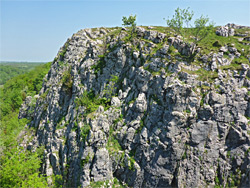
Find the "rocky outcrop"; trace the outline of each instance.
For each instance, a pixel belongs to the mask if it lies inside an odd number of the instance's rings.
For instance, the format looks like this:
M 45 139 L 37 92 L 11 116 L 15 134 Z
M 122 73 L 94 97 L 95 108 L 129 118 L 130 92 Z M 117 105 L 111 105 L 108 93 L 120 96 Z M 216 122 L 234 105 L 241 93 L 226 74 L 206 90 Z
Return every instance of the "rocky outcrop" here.
M 50 70 L 45 79 L 34 109 L 28 113 L 27 101 L 20 112 L 19 117 L 32 117 L 29 126 L 35 128 L 35 136 L 27 147 L 32 150 L 39 146 L 44 146 L 44 157 L 41 172 L 49 177 L 53 174 L 64 177 L 60 183 L 65 187 L 86 187 L 95 182 L 102 181 L 110 181 L 110 187 L 114 178 L 130 187 L 202 187 L 219 185 L 230 186 L 248 187 L 250 180 L 250 154 L 249 150 L 250 142 L 249 124 L 250 110 L 249 96 L 250 84 L 248 77 L 250 70 L 248 64 L 242 64 L 240 69 L 232 70 L 219 68 L 230 64 L 236 56 L 237 50 L 232 47 L 224 47 L 219 53 L 203 54 L 200 58 L 201 62 L 200 66 L 191 63 L 180 57 L 172 54 L 178 52 L 185 56 L 189 56 L 196 52 L 192 44 L 183 43 L 179 37 L 168 37 L 164 34 L 153 30 L 149 30 L 139 27 L 135 38 L 128 39 L 126 30 L 100 28 L 82 30 L 72 36 L 60 50 L 52 64 Z M 199 71 L 209 72 L 212 76 L 198 75 Z M 223 53 L 231 54 L 231 59 L 223 57 Z
M 233 23 L 229 23 L 225 26 L 236 29 L 250 29 L 250 26 L 248 26 L 238 25 Z
M 216 34 L 220 36 L 226 37 L 230 36 L 234 36 L 234 29 L 228 26 L 221 26 L 223 27 L 219 27 L 216 31 Z

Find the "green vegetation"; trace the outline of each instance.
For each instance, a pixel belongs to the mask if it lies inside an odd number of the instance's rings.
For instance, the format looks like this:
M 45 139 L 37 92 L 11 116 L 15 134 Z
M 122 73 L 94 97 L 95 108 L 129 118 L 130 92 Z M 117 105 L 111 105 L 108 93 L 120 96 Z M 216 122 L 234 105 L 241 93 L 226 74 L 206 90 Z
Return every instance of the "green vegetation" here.
M 190 21 L 191 21 L 194 14 L 192 10 L 190 13 L 189 8 L 185 9 L 182 9 L 178 8 L 175 10 L 175 14 L 174 14 L 172 19 L 167 19 L 166 21 L 168 26 L 174 30 L 175 32 L 183 37 L 184 40 L 188 34 L 184 28 L 184 21 L 186 24 L 186 28 L 189 28 Z
M 118 188 L 124 188 L 129 186 L 124 186 L 117 178 L 113 178 L 113 182 L 112 180 L 100 181 L 95 182 L 91 182 L 89 187 L 93 188 L 108 187 L 109 187 L 108 184 L 111 184 L 112 188 L 116 188 L 120 187 Z
M 132 16 L 134 15 L 130 15 L 128 18 L 124 16 L 122 19 L 123 23 L 122 25 L 127 26 L 131 26 L 130 33 L 131 33 L 130 38 L 131 40 L 133 37 L 133 35 L 135 31 L 136 27 L 136 15 Z
M 118 83 L 119 79 L 119 77 L 114 75 L 111 75 L 111 78 L 109 80 L 109 84 L 107 84 L 104 90 L 104 94 L 106 98 L 105 99 L 109 101 L 109 99 L 110 101 L 112 97 L 115 92 L 116 89 L 115 84 Z
M 73 79 L 71 75 L 71 67 L 63 73 L 62 80 L 61 80 L 63 84 L 64 85 L 69 89 L 71 89 L 73 84 Z
M 186 149 L 184 153 L 182 156 L 182 160 L 186 159 L 187 158 L 187 154 Z
M 110 155 L 113 156 L 119 152 L 120 151 L 122 151 L 122 148 L 118 141 L 115 137 L 113 131 L 114 133 L 113 127 L 110 127 L 109 136 L 108 140 L 107 147 L 108 150 Z
M 39 159 L 39 155 L 37 152 L 33 153 L 17 147 L 13 147 L 10 151 L 3 153 L 6 154 L 1 157 L 0 176 L 0 187 L 47 187 L 47 183 L 45 177 L 39 176 L 39 171 L 41 160 Z
M 38 66 L 32 71 L 26 74 L 21 75 L 17 76 L 6 82 L 3 88 L 1 88 L 0 93 L 0 115 L 1 117 L 6 116 L 6 115 L 16 111 L 20 108 L 23 101 L 25 100 L 26 96 L 33 96 L 36 94 L 38 94 L 42 87 L 43 79 L 44 77 L 48 72 L 51 63 L 46 64 Z
M 32 70 L 36 67 L 42 64 L 42 63 L 20 62 L 21 63 L 15 62 L 1 62 L 0 65 L 0 85 L 1 85 L 5 84 L 8 80 L 18 75 L 26 73 Z
M 34 70 L 30 72 L 13 78 L 6 82 L 2 89 L 0 87 L 0 114 L 1 118 L 0 125 L 1 123 L 0 132 L 0 148 L 1 152 L 0 157 L 0 187 L 47 187 L 46 178 L 39 176 L 39 171 L 41 160 L 39 157 L 41 153 L 42 148 L 36 152 L 31 152 L 19 147 L 17 139 L 20 132 L 29 121 L 30 120 L 24 119 L 18 119 L 18 115 L 20 106 L 27 96 L 33 96 L 38 93 L 41 89 L 44 76 L 47 74 L 50 67 L 50 62 L 48 64 L 37 66 Z
M 60 59 L 64 58 L 64 56 L 66 52 L 69 45 L 68 41 L 67 41 L 64 46 L 62 51 L 59 53 Z
M 103 69 L 106 65 L 106 63 L 104 57 L 106 56 L 102 55 L 97 56 L 100 58 L 98 62 L 91 67 L 93 70 L 94 68 L 94 72 L 97 76 L 98 72 L 100 72 L 101 75 L 103 73 Z
M 202 49 L 201 50 L 202 54 L 208 54 L 211 52 L 218 53 L 221 46 L 230 46 L 233 44 L 235 44 L 235 48 L 244 56 L 246 57 L 249 52 L 249 46 L 244 45 L 239 42 L 237 38 L 238 37 L 233 36 L 225 37 L 219 36 L 215 34 L 215 30 L 214 28 L 212 33 L 211 31 L 207 36 L 207 37 L 197 43 L 198 47 Z M 243 49 L 245 50 L 242 50 Z
M 109 181 L 107 180 L 105 181 L 103 181 L 91 182 L 90 185 L 91 188 L 97 188 L 104 187 L 104 185 L 108 184 Z
M 143 117 L 140 121 L 140 125 L 138 129 L 136 130 L 136 134 L 142 133 L 141 132 L 141 131 L 145 125 L 144 123 L 146 115 L 146 112 L 144 112 L 144 116 Z
M 85 125 L 81 128 L 81 137 L 83 140 L 84 142 L 86 140 L 88 135 L 91 128 L 90 129 L 90 125 L 86 124 L 83 124 Z
M 117 123 L 122 121 L 123 120 L 123 116 L 124 115 L 120 114 L 119 118 L 115 119 L 113 122 L 114 125 L 118 124 Z
M 234 70 L 241 70 L 242 68 L 241 64 L 236 63 L 232 62 L 231 64 L 219 67 L 221 68 L 219 69 L 225 70 L 229 70 L 227 69 Z
M 86 158 L 81 160 L 81 165 L 84 166 L 85 166 L 85 163 L 86 165 L 89 161 L 90 159 L 90 155 L 89 152 Z
M 181 70 L 190 74 L 198 75 L 198 80 L 202 81 L 206 81 L 211 82 L 216 78 L 218 78 L 218 72 L 208 71 L 202 68 L 199 69 L 195 71 L 187 70 L 188 69 L 183 69 Z
M 129 170 L 134 171 L 135 171 L 135 159 L 133 157 L 129 157 Z
M 209 34 L 210 33 L 212 33 L 215 23 L 209 23 L 209 18 L 207 17 L 203 17 L 205 16 L 201 15 L 200 18 L 196 19 L 194 23 L 195 25 L 195 36 L 194 34 L 195 38 L 195 43 L 196 43 L 206 38 Z
M 0 187 L 47 187 L 46 178 L 39 174 L 39 169 L 41 161 L 40 156 L 43 149 L 42 147 L 35 152 L 27 151 L 18 145 L 18 135 L 30 121 L 29 119 L 18 119 L 19 108 L 27 96 L 32 96 L 32 105 L 36 105 L 36 99 L 34 95 L 38 94 L 42 87 L 43 79 L 50 67 L 50 63 L 44 65 L 34 66 L 31 72 L 11 78 L 16 75 L 22 73 L 23 69 L 8 65 L 0 65 L 0 74 L 4 77 L 0 79 L 0 84 L 6 83 L 0 90 L 0 114 L 1 118 L 0 123 Z M 182 10 L 178 8 L 175 12 L 174 18 L 166 20 L 169 27 L 153 27 L 153 30 L 165 33 L 169 36 L 174 34 L 169 32 L 171 28 L 178 34 L 182 36 L 185 42 L 194 42 L 201 50 L 189 57 L 180 54 L 176 48 L 170 45 L 168 51 L 163 54 L 168 55 L 168 59 L 164 59 L 157 55 L 158 50 L 162 49 L 167 42 L 167 38 L 159 43 L 146 39 L 140 39 L 145 48 L 149 48 L 145 59 L 142 55 L 138 57 L 140 65 L 149 62 L 151 57 L 161 58 L 162 62 L 172 65 L 176 60 L 182 60 L 200 66 L 199 70 L 193 69 L 190 70 L 182 69 L 185 73 L 197 75 L 198 80 L 211 83 L 218 77 L 218 71 L 208 71 L 204 69 L 205 65 L 199 58 L 203 55 L 213 52 L 217 53 L 222 46 L 234 46 L 241 54 L 240 58 L 235 58 L 230 65 L 222 66 L 218 69 L 225 70 L 242 70 L 242 63 L 250 65 L 247 56 L 250 52 L 249 47 L 239 42 L 237 37 L 223 37 L 215 35 L 215 29 L 212 24 L 208 25 L 210 18 L 202 16 L 194 21 L 194 27 L 190 26 L 194 13 L 187 8 Z M 83 116 L 85 123 L 80 129 L 76 120 L 72 129 L 75 130 L 82 141 L 87 141 L 91 128 L 86 119 L 91 117 L 101 104 L 107 110 L 110 106 L 111 99 L 115 94 L 121 82 L 120 76 L 111 75 L 105 86 L 103 91 L 104 95 L 102 98 L 93 91 L 85 91 L 80 97 L 75 100 L 76 110 L 82 105 L 85 110 Z M 138 43 L 139 40 L 133 39 L 136 27 L 136 16 L 122 17 L 123 25 L 131 27 L 127 33 L 132 33 L 121 40 L 131 43 L 128 45 L 129 53 L 133 54 L 133 50 L 139 51 L 141 47 Z M 116 137 L 116 132 L 111 125 L 108 136 L 107 147 L 110 156 L 119 158 L 119 160 L 124 162 L 124 157 L 125 153 L 122 148 Z M 107 44 L 107 40 L 103 37 L 104 41 L 103 46 L 103 55 L 99 55 L 99 59 L 97 63 L 91 67 L 96 75 L 103 73 L 103 69 L 106 65 L 105 56 L 110 52 L 116 49 L 119 44 Z M 67 90 L 72 89 L 73 83 L 73 79 L 71 73 L 71 67 L 66 67 L 66 71 L 62 75 L 61 83 Z M 136 170 L 135 165 L 135 150 L 132 150 L 129 155 L 127 168 L 132 171 Z M 203 106 L 205 97 L 211 88 L 207 85 L 200 85 L 201 93 L 201 97 L 200 106 Z M 228 179 L 232 182 L 227 185 L 232 186 L 239 185 L 240 172 L 236 171 L 235 175 L 231 175 Z M 62 60 L 67 50 L 69 43 L 67 42 L 60 53 L 58 63 L 60 67 L 68 64 Z M 146 123 L 147 112 L 145 111 L 136 134 L 141 132 Z M 121 33 L 121 28 L 116 28 L 104 36 L 113 38 Z M 91 187 L 96 187 L 105 186 L 111 181 L 91 182 Z M 160 99 L 155 95 L 151 95 L 151 104 L 158 105 L 162 105 Z M 82 167 L 93 159 L 90 153 L 81 162 Z M 144 66 L 153 76 L 161 74 L 161 69 L 157 72 L 152 70 L 148 67 Z M 115 177 L 112 183 L 112 187 L 122 186 Z M 47 89 L 39 98 L 46 99 L 50 89 Z M 113 121 L 113 126 L 123 120 L 123 116 L 121 116 Z M 56 176 L 53 183 L 62 182 L 62 176 Z M 183 160 L 188 157 L 187 145 L 182 157 Z M 65 118 L 61 116 L 58 121 L 58 125 L 62 125 Z M 67 120 L 64 125 L 70 127 L 72 120 Z M 216 186 L 220 184 L 220 180 L 218 176 L 215 179 Z M 234 159 L 228 150 L 227 156 L 230 160 Z M 224 57 L 229 58 L 230 52 L 225 52 Z M 186 115 L 192 113 L 190 109 L 185 110 Z M 132 98 L 128 105 L 133 103 L 137 100 Z M 248 155 L 250 149 L 248 149 L 244 155 Z M 26 133 L 32 138 L 31 134 L 27 131 Z M 53 123 L 48 120 L 46 124 Z M 44 104 L 46 110 L 48 104 Z M 211 55 L 208 61 L 212 60 Z M 242 30 L 236 30 L 237 33 Z M 59 183 L 58 186 L 63 184 Z
M 194 40 L 192 40 L 196 43 L 199 41 L 203 40 L 212 30 L 214 25 L 213 23 L 208 24 L 209 22 L 209 18 L 202 15 L 197 19 L 194 21 L 194 25 L 195 27 L 191 29 L 187 29 L 191 27 L 190 21 L 191 23 L 194 13 L 193 11 L 189 11 L 189 7 L 186 9 L 182 9 L 178 8 L 176 9 L 172 19 L 167 19 L 166 21 L 168 26 L 174 30 L 175 32 L 183 37 L 183 40 L 190 39 L 191 34 L 194 34 Z M 184 22 L 186 26 L 184 29 Z
M 75 104 L 76 102 L 76 107 L 82 106 L 86 107 L 85 111 L 85 115 L 83 116 L 87 117 L 87 115 L 97 110 L 100 105 L 105 106 L 103 107 L 109 108 L 109 100 L 107 100 L 104 98 L 98 98 L 98 96 L 93 93 L 95 92 L 91 91 L 89 92 L 85 91 L 81 97 L 76 99 Z

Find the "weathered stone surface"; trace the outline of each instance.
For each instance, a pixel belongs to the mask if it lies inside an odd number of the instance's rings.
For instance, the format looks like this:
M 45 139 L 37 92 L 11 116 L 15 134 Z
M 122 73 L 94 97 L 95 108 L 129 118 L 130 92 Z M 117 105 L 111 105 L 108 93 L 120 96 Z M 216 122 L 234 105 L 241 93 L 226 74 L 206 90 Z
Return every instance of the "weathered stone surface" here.
M 217 35 L 225 37 L 232 36 L 234 35 L 234 29 L 227 26 L 221 26 L 223 27 L 219 27 L 216 31 L 216 33 Z
M 93 175 L 94 181 L 101 181 L 106 180 L 112 178 L 112 167 L 110 163 L 111 162 L 109 158 L 109 154 L 106 148 L 102 148 L 98 150 L 97 150 L 95 154 L 92 171 L 91 172 L 92 177 Z
M 63 176 L 64 182 L 63 187 L 88 187 L 92 181 L 107 181 L 112 182 L 114 177 L 132 187 L 212 187 L 219 182 L 224 188 L 234 176 L 240 182 L 237 186 L 247 187 L 249 180 L 250 139 L 249 130 L 250 105 L 249 100 L 250 82 L 247 77 L 250 77 L 250 72 L 248 64 L 242 64 L 240 68 L 234 71 L 219 67 L 230 65 L 233 59 L 240 56 L 234 46 L 227 46 L 221 47 L 218 53 L 201 54 L 197 53 L 195 58 L 200 61 L 194 65 L 178 55 L 174 58 L 170 51 L 174 48 L 174 52 L 189 56 L 195 52 L 195 45 L 183 42 L 180 36 L 166 38 L 165 34 L 155 31 L 153 27 L 149 30 L 142 27 L 136 27 L 137 37 L 126 43 L 120 40 L 128 35 L 125 28 L 117 35 L 112 34 L 112 29 L 101 28 L 81 30 L 70 38 L 60 50 L 44 80 L 43 86 L 38 97 L 28 97 L 20 109 L 19 118 L 29 118 L 31 122 L 29 126 L 34 127 L 35 131 L 33 139 L 26 135 L 25 131 L 19 136 L 24 138 L 21 145 L 33 151 L 39 145 L 45 146 L 43 163 L 40 172 L 48 176 L 54 174 Z M 239 26 L 229 25 L 218 30 L 218 34 L 224 36 L 231 36 L 233 32 L 232 28 Z M 230 58 L 225 58 L 223 53 L 229 53 Z M 213 73 L 213 78 L 202 73 Z M 236 176 L 240 170 L 241 177 Z M 83 98 L 87 93 L 89 98 Z M 118 78 L 115 82 L 114 75 Z

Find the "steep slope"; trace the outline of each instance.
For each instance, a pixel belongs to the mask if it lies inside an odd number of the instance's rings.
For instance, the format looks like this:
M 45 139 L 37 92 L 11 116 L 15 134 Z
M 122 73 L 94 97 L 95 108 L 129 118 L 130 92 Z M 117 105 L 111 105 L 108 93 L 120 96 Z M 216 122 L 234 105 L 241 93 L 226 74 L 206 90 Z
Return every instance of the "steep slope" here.
M 142 27 L 137 27 L 135 36 L 131 39 L 126 29 L 114 28 L 99 28 L 82 30 L 72 36 L 59 51 L 44 82 L 35 106 L 29 105 L 29 99 L 23 105 L 18 118 L 25 117 L 32 120 L 29 126 L 35 129 L 32 139 L 25 138 L 22 144 L 32 151 L 39 146 L 44 146 L 44 161 L 42 165 L 41 172 L 49 177 L 54 174 L 62 176 L 62 180 L 57 182 L 66 187 L 83 187 L 104 182 L 108 185 L 117 184 L 117 179 L 131 187 L 204 187 L 208 185 L 236 186 L 249 187 L 250 131 L 249 123 L 250 111 L 249 95 L 250 87 L 250 70 L 247 56 L 250 48 L 238 49 L 244 44 L 217 45 L 222 42 L 213 43 L 213 52 L 205 53 L 208 49 L 183 42 L 181 38 L 157 31 L 165 28 L 146 29 Z M 234 38 L 228 38 L 229 41 L 238 41 Z M 215 39 L 227 40 L 221 36 Z

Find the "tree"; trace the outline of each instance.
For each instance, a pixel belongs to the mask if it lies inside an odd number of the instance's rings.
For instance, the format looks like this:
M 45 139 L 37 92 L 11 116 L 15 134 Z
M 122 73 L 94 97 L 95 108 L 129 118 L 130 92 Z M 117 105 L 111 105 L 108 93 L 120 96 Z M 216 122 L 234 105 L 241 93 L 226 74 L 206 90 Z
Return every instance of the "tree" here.
M 189 11 L 189 7 L 186 9 L 182 9 L 178 8 L 175 10 L 175 14 L 174 14 L 172 19 L 168 19 L 166 20 L 167 24 L 170 28 L 174 29 L 175 32 L 183 37 L 183 41 L 185 39 L 186 35 L 184 27 L 184 23 L 186 24 L 186 28 L 189 28 L 191 20 L 192 20 L 194 14 L 193 11 Z
M 201 17 L 195 20 L 194 25 L 195 23 L 195 37 L 196 43 L 204 39 L 212 30 L 215 24 L 212 22 L 209 23 L 209 19 L 208 17 L 204 17 L 202 14 Z
M 124 26 L 131 27 L 131 38 L 132 38 L 134 31 L 135 33 L 136 25 L 136 15 L 132 16 L 134 15 L 130 15 L 128 18 L 124 16 L 123 17 L 122 19 L 123 23 L 122 25 Z
M 37 152 L 32 153 L 32 152 L 25 150 L 22 148 L 15 147 L 13 148 L 9 148 L 9 151 L 4 153 L 6 154 L 0 158 L 1 165 L 0 168 L 0 187 L 48 187 L 45 177 L 41 175 L 39 175 L 39 170 L 41 161 Z
M 173 29 L 176 33 L 182 36 L 184 40 L 189 37 L 189 35 L 192 33 L 189 33 L 190 29 L 187 29 L 193 26 L 190 24 L 194 15 L 194 13 L 193 11 L 189 11 L 189 7 L 186 9 L 182 9 L 178 8 L 176 9 L 172 19 L 167 19 L 166 21 L 168 26 Z M 214 26 L 214 23 L 209 23 L 209 18 L 202 15 L 201 16 L 201 17 L 195 20 L 194 23 L 194 29 L 193 27 L 194 32 L 191 34 L 194 34 L 195 39 L 195 43 L 196 43 L 204 39 L 212 30 Z M 184 26 L 184 22 L 185 24 L 185 29 Z

